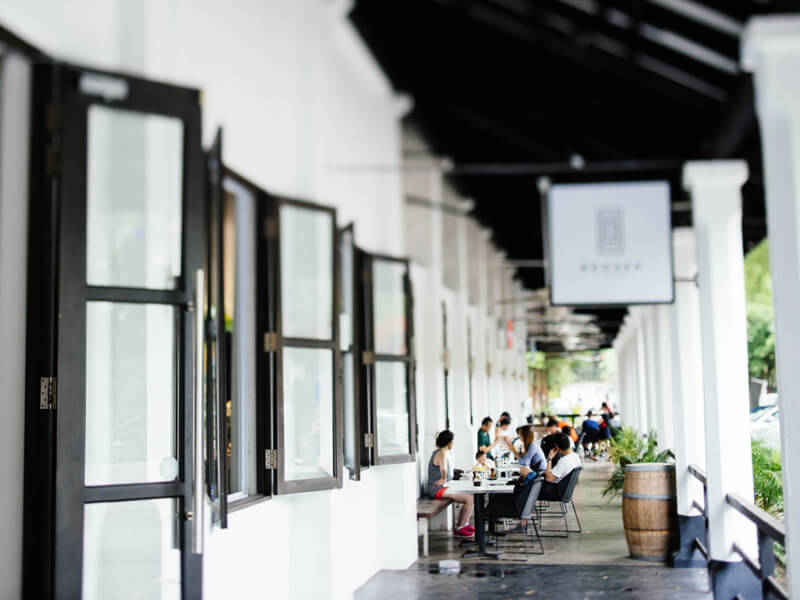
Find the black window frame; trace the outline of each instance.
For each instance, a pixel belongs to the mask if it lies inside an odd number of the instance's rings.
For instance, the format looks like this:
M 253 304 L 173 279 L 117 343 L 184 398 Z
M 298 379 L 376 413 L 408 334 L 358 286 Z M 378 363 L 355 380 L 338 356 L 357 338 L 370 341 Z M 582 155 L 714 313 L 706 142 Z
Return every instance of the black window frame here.
M 363 311 L 361 322 L 362 341 L 364 345 L 362 355 L 362 414 L 361 422 L 364 435 L 364 446 L 361 451 L 369 456 L 369 462 L 373 465 L 398 464 L 416 461 L 417 441 L 414 340 L 413 309 L 413 289 L 411 281 L 411 265 L 409 259 L 374 253 L 369 253 L 362 250 L 359 254 L 362 285 Z M 381 261 L 399 263 L 405 266 L 404 286 L 406 321 L 406 351 L 405 355 L 389 354 L 377 354 L 375 350 L 374 327 L 374 289 L 373 266 L 375 261 Z M 406 366 L 406 392 L 409 418 L 408 437 L 408 454 L 381 456 L 379 452 L 379 434 L 377 424 L 377 390 L 375 384 L 375 367 L 378 362 L 403 362 Z
M 264 342 L 259 361 L 258 387 L 260 398 L 270 400 L 265 422 L 267 430 L 265 456 L 269 494 L 278 495 L 342 488 L 343 473 L 342 362 L 339 341 L 339 309 L 340 287 L 336 209 L 331 207 L 271 194 L 260 207 L 258 220 L 260 227 L 257 273 L 259 292 L 258 300 L 259 326 Z M 283 337 L 281 296 L 282 276 L 280 268 L 280 242 L 281 238 L 280 211 L 283 206 L 290 206 L 328 213 L 331 219 L 331 272 L 333 285 L 331 303 L 331 340 L 287 337 Z M 283 411 L 283 350 L 288 347 L 295 348 L 325 349 L 332 351 L 332 382 L 333 412 L 332 427 L 333 475 L 329 477 L 293 480 L 287 480 L 284 475 L 285 439 Z M 271 452 L 275 461 L 267 459 Z
M 208 493 L 215 509 L 214 520 L 222 528 L 228 528 L 227 514 L 271 498 L 271 489 L 264 463 L 259 461 L 268 445 L 267 436 L 266 415 L 270 408 L 270 395 L 262 395 L 259 383 L 259 373 L 263 367 L 258 358 L 262 348 L 257 334 L 252 351 L 256 359 L 255 413 L 256 425 L 255 450 L 256 476 L 254 493 L 233 501 L 229 501 L 227 453 L 228 438 L 225 400 L 231 389 L 231 376 L 229 366 L 233 366 L 227 358 L 227 334 L 225 327 L 224 279 L 225 271 L 223 235 L 225 200 L 225 182 L 229 179 L 252 193 L 258 215 L 261 206 L 270 201 L 269 194 L 256 184 L 224 163 L 222 152 L 222 130 L 218 129 L 213 145 L 207 153 L 208 167 L 208 284 L 207 299 L 209 310 L 207 321 L 207 353 L 206 357 L 207 415 L 206 451 L 209 488 Z M 253 260 L 259 268 L 259 231 L 258 218 L 251 224 L 256 242 L 256 249 Z M 259 306 L 261 290 L 258 271 L 256 271 L 256 327 L 259 322 Z M 216 361 L 212 365 L 210 348 L 211 344 L 216 344 Z M 212 299 L 215 299 L 215 318 L 211 318 Z M 226 339 L 224 345 L 216 342 L 221 339 Z M 212 285 L 216 288 L 212 295 Z
M 205 239 L 200 91 L 192 89 L 78 65 L 45 61 L 34 66 L 30 215 L 26 391 L 23 576 L 25 598 L 80 598 L 83 580 L 84 510 L 88 504 L 166 499 L 176 501 L 175 535 L 181 550 L 181 598 L 202 598 L 202 555 L 192 552 L 192 543 L 198 531 L 191 516 L 195 481 L 193 369 L 195 365 L 193 302 L 196 271 L 204 267 Z M 101 106 L 143 114 L 179 118 L 183 125 L 181 191 L 182 222 L 181 243 L 181 275 L 174 289 L 154 289 L 139 287 L 89 284 L 86 274 L 88 119 L 90 106 Z M 179 462 L 178 477 L 170 481 L 85 485 L 87 304 L 91 301 L 171 306 L 175 312 L 176 374 L 176 458 Z M 80 79 L 86 75 L 125 82 L 125 97 L 111 98 L 81 90 Z M 41 377 L 58 378 L 53 391 L 56 402 L 49 408 L 40 405 Z
M 360 318 L 363 311 L 360 275 L 360 252 L 356 243 L 354 223 L 351 223 L 337 230 L 337 249 L 340 265 L 339 305 L 340 315 L 348 314 L 348 309 L 344 300 L 345 296 L 344 265 L 345 261 L 350 261 L 350 270 L 352 277 L 349 289 L 353 305 L 349 307 L 350 321 L 350 344 L 347 349 L 340 347 L 342 370 L 342 410 L 343 426 L 342 430 L 343 450 L 343 465 L 348 471 L 350 480 L 361 481 L 361 469 L 369 469 L 369 456 L 364 452 L 366 444 L 363 436 L 362 417 L 362 397 L 361 393 L 363 368 L 362 361 L 362 330 Z M 353 369 L 351 374 L 352 380 L 352 398 L 347 398 L 344 393 L 344 367 L 346 354 L 352 354 Z M 348 465 L 345 453 L 348 434 L 353 435 L 355 453 L 353 464 Z M 353 401 L 353 422 L 348 424 L 345 418 L 344 404 Z M 344 238 L 350 236 L 351 242 L 346 248 L 343 244 Z M 340 341 L 343 334 L 339 331 Z

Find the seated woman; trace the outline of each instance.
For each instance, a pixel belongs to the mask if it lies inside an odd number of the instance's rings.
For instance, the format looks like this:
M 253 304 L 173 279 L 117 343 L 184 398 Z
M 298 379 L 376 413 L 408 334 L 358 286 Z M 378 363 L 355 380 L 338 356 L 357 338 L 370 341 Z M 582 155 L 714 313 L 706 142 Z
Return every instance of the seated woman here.
M 448 460 L 448 453 L 453 447 L 454 434 L 448 430 L 444 430 L 437 435 L 436 442 L 437 449 L 431 455 L 428 467 L 428 481 L 426 491 L 431 498 L 448 498 L 462 505 L 458 517 L 455 535 L 461 537 L 469 537 L 474 535 L 475 530 L 473 526 L 469 524 L 469 516 L 473 509 L 474 498 L 472 494 L 453 492 L 446 487 L 446 482 L 452 479 L 452 470 Z
M 531 479 L 546 469 L 546 459 L 544 454 L 539 445 L 535 443 L 534 431 L 532 426 L 527 425 L 520 428 L 520 439 L 522 442 L 522 449 L 519 460 L 520 467 L 520 476 Z

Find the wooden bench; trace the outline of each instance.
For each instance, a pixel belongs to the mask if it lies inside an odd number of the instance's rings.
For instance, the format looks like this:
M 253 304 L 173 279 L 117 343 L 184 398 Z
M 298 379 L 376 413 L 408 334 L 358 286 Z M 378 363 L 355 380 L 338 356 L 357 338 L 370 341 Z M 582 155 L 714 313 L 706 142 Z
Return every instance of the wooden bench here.
M 418 532 L 420 524 L 422 528 L 423 544 L 423 556 L 428 558 L 429 552 L 429 520 L 443 511 L 452 503 L 452 499 L 444 498 L 439 499 L 421 498 L 417 502 L 417 512 Z

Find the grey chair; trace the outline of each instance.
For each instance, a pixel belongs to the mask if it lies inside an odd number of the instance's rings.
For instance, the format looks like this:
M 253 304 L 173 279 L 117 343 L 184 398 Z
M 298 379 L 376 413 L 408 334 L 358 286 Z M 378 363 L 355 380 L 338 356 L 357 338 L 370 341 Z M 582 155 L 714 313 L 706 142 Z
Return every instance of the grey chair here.
M 525 520 L 529 523 L 527 530 L 522 533 L 526 559 L 529 555 L 528 548 L 528 535 L 530 535 L 533 541 L 538 542 L 539 548 L 538 552 L 532 552 L 535 554 L 544 554 L 543 546 L 537 522 L 536 507 L 539 496 L 544 483 L 544 476 L 539 476 L 534 481 L 524 508 L 521 512 L 521 518 Z
M 490 518 L 504 518 L 523 519 L 529 521 L 529 526 L 522 533 L 524 550 L 527 559 L 529 553 L 528 536 L 539 542 L 539 551 L 533 554 L 545 554 L 536 522 L 536 504 L 544 482 L 544 476 L 539 476 L 526 486 L 518 496 L 516 491 L 515 496 L 498 499 L 493 510 L 491 502 L 487 510 Z M 512 532 L 503 534 L 508 540 Z M 508 548 L 508 543 L 502 545 Z
M 550 505 L 549 502 L 538 502 L 536 508 L 542 532 L 553 532 L 559 535 L 546 535 L 542 534 L 541 537 L 568 537 L 569 533 L 582 533 L 582 527 L 573 498 L 574 491 L 578 481 L 582 467 L 578 467 L 569 474 L 569 478 L 562 490 L 559 498 L 555 503 L 559 508 L 559 513 L 552 513 L 546 512 Z M 550 529 L 546 529 L 542 521 L 543 517 L 555 517 L 563 519 L 564 524 L 564 528 Z M 570 530 L 568 520 L 570 506 L 572 508 L 578 528 Z

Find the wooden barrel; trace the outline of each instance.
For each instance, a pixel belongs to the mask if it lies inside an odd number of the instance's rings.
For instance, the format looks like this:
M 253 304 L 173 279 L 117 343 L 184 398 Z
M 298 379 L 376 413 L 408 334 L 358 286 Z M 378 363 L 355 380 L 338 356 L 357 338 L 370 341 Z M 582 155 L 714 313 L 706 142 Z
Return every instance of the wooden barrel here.
M 675 465 L 671 463 L 641 463 L 627 465 L 623 491 L 622 510 L 626 538 L 631 558 L 652 561 L 665 561 L 671 552 L 676 549 L 678 538 Z

